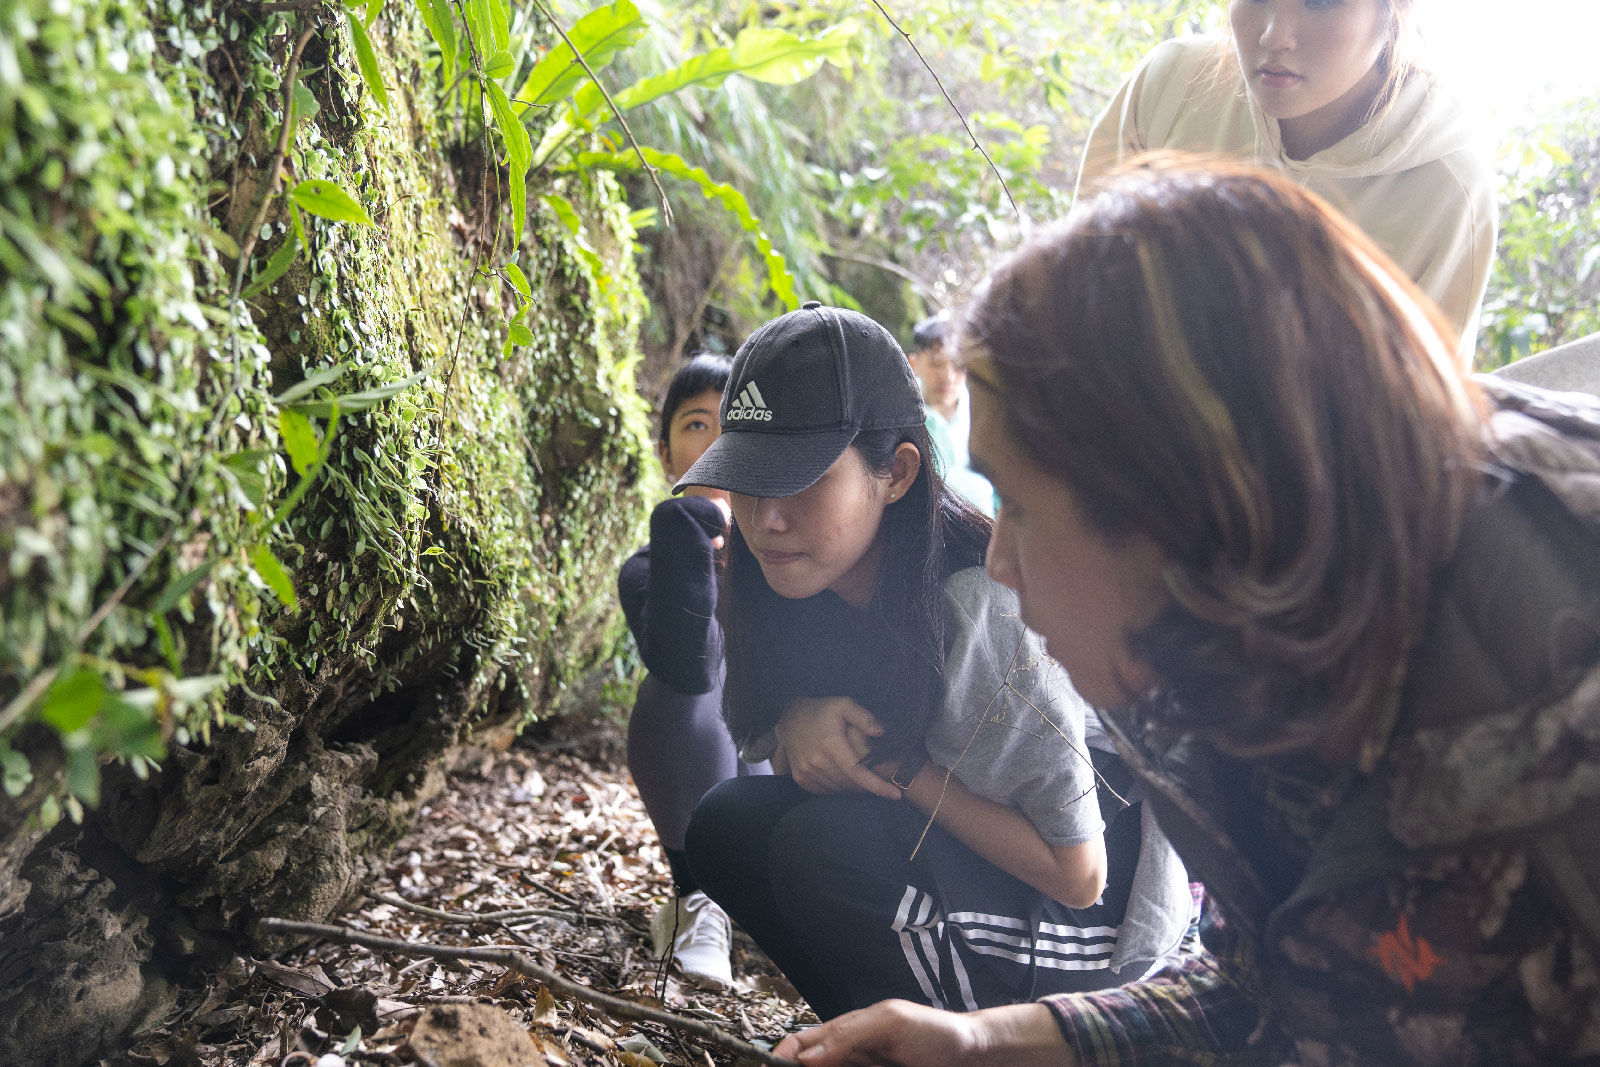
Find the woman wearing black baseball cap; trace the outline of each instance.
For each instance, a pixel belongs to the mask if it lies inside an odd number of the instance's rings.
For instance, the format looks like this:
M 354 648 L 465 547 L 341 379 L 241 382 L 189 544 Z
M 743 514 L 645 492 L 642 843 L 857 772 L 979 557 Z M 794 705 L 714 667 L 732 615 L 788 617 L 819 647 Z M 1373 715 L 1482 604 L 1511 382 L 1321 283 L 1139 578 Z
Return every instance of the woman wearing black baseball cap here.
M 892 996 L 961 1009 L 1015 1002 L 1043 992 L 1096 989 L 1138 978 L 1179 947 L 1189 923 L 1190 899 L 1181 864 L 1125 789 L 1126 772 L 1100 741 L 1098 722 L 1020 619 L 1016 596 L 982 572 L 991 522 L 945 487 L 932 465 L 919 390 L 901 348 L 880 325 L 857 313 L 813 303 L 760 327 L 739 350 L 721 406 L 722 434 L 679 482 L 728 490 L 733 513 L 719 607 L 725 638 L 724 713 L 747 758 L 771 758 L 784 775 L 724 782 L 700 801 L 684 846 L 696 881 L 762 946 L 824 1018 Z

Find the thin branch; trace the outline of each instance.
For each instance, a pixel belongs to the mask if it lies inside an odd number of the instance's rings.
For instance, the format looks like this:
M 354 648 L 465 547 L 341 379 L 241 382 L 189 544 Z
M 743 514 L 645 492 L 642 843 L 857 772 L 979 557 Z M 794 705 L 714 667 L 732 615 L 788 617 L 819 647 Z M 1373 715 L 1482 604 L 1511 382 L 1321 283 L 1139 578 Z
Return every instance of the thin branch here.
M 315 24 L 305 26 L 294 48 L 285 71 L 283 82 L 283 123 L 275 150 L 267 171 L 267 185 L 251 221 L 241 235 L 239 243 L 240 250 L 230 301 L 236 300 L 242 288 L 244 274 L 257 241 L 259 232 L 280 183 L 282 165 L 287 153 L 293 125 L 294 90 L 303 51 L 315 31 Z
M 588 63 L 581 50 L 575 45 L 565 29 L 556 20 L 543 0 L 533 0 L 534 5 L 568 45 L 577 60 L 604 98 L 633 148 L 642 166 L 646 171 L 655 187 L 662 206 L 664 224 L 669 227 L 673 224 L 673 214 L 668 199 L 655 168 L 646 159 L 632 130 L 604 84 Z
M 947 306 L 938 296 L 931 285 L 906 268 L 889 260 L 847 252 L 826 249 L 821 253 L 829 258 L 861 264 L 892 274 L 905 280 L 916 290 L 942 310 Z
M 991 157 L 978 140 L 972 128 L 934 69 L 914 43 L 909 33 L 900 26 L 888 12 L 880 0 L 873 0 L 874 5 L 894 30 L 901 34 L 930 74 L 949 105 L 956 113 L 972 143 L 986 161 L 998 180 L 1020 223 L 1025 221 L 1023 215 L 1002 175 Z
M 175 537 L 176 527 L 167 531 L 133 568 L 118 586 L 82 625 L 74 635 L 71 645 L 59 663 L 38 673 L 0 712 L 0 735 L 12 725 L 59 675 L 63 665 L 69 662 L 79 653 L 86 642 L 150 567 L 153 562 Z
M 527 883 L 533 888 L 581 910 L 584 906 L 582 902 L 568 894 L 530 878 Z
M 366 892 L 368 897 L 381 903 L 443 921 L 467 924 L 479 923 L 493 925 L 503 925 L 510 921 L 528 918 L 590 919 L 631 928 L 631 924 L 621 918 L 550 909 L 527 908 L 481 913 L 450 912 L 415 903 L 396 895 L 377 892 Z
M 769 1051 L 736 1037 L 703 1020 L 689 1018 L 602 993 L 564 978 L 529 959 L 526 954 L 507 948 L 437 946 L 382 938 L 341 926 L 300 922 L 264 917 L 258 924 L 262 932 L 286 935 L 309 936 L 347 945 L 356 945 L 380 951 L 450 960 L 473 960 L 496 964 L 533 978 L 569 998 L 586 1002 L 619 1018 L 655 1023 L 699 1038 L 743 1058 L 749 1058 L 772 1067 L 799 1067 L 796 1061 L 775 1056 Z
M 685 319 L 681 334 L 676 334 L 668 351 L 676 358 L 692 336 L 720 282 L 725 271 L 729 260 L 738 245 L 736 241 L 729 241 L 725 246 L 709 282 L 702 292 L 698 303 L 693 313 Z

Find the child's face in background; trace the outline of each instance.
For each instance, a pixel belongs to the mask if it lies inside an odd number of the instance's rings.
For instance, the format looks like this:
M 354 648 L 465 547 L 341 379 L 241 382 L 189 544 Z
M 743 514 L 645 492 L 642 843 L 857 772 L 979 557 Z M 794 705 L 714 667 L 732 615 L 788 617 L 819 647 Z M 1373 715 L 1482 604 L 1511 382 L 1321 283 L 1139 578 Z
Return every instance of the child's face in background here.
M 942 345 L 935 345 L 920 350 L 910 355 L 909 360 L 920 385 L 925 405 L 946 415 L 957 407 L 961 390 L 965 381 L 965 372 L 954 360 L 951 353 Z
M 674 481 L 685 473 L 704 453 L 720 434 L 719 409 L 722 393 L 718 390 L 706 390 L 684 400 L 673 414 L 668 425 L 667 439 L 660 446 L 661 460 L 669 481 Z M 716 490 L 703 490 L 696 495 L 721 494 Z M 685 492 L 694 492 L 702 487 L 692 487 Z

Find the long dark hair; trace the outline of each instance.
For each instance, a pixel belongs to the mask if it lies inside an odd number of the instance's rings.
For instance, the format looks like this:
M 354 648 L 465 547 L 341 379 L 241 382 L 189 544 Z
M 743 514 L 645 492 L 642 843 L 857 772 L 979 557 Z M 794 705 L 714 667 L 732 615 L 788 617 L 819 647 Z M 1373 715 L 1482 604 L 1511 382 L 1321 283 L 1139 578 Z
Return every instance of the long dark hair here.
M 1171 607 L 1131 643 L 1165 687 L 1160 716 L 1242 753 L 1300 749 L 1326 739 L 1354 740 L 1397 694 L 1405 663 L 1423 628 L 1436 569 L 1448 558 L 1483 475 L 1485 423 L 1481 393 L 1458 367 L 1452 333 L 1423 295 L 1354 227 L 1316 197 L 1270 171 L 1166 156 L 1125 169 L 1059 226 L 1037 238 L 994 272 L 966 316 L 961 347 L 980 386 L 998 389 L 1009 433 L 1026 455 L 1068 487 L 1087 518 L 1110 541 L 1135 533 L 1153 541 L 1166 558 Z
M 884 549 L 876 589 L 867 610 L 883 636 L 884 647 L 861 650 L 876 657 L 881 674 L 897 697 L 894 719 L 884 722 L 885 732 L 874 745 L 874 753 L 886 757 L 903 755 L 913 742 L 920 741 L 943 696 L 944 631 L 943 585 L 951 573 L 983 563 L 993 522 L 948 487 L 936 469 L 929 432 L 921 425 L 912 428 L 861 431 L 849 447 L 856 449 L 870 473 L 885 478 L 891 471 L 897 446 L 911 442 L 922 456 L 920 470 L 904 497 L 885 508 L 878 538 Z M 786 632 L 791 614 L 767 582 L 736 524 L 727 540 L 719 609 L 725 649 L 724 715 L 734 736 L 741 744 L 772 729 L 792 699 L 806 694 L 788 691 L 776 658 L 794 647 L 794 635 Z

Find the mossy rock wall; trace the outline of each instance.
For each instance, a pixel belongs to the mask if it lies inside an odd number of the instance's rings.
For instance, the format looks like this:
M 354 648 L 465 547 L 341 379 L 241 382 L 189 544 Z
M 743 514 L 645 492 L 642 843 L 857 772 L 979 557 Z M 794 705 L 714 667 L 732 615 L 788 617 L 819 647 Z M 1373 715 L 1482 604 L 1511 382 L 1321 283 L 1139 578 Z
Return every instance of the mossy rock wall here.
M 114 690 L 140 690 L 164 756 L 102 763 L 99 803 L 79 812 L 87 731 L 112 728 L 109 710 L 89 723 L 39 722 L 29 710 L 0 725 L 7 795 L 0 799 L 0 1063 L 78 1064 L 161 1013 L 173 984 L 249 945 L 258 915 L 322 919 L 360 887 L 371 857 L 400 836 L 453 750 L 552 712 L 568 683 L 612 656 L 620 632 L 611 601 L 616 566 L 641 533 L 642 482 L 652 469 L 646 410 L 631 386 L 642 306 L 627 210 L 609 176 L 575 173 L 535 175 L 518 260 L 532 287 L 531 344 L 505 347 L 515 292 L 474 268 L 506 259 L 510 219 L 498 193 L 505 179 L 473 118 L 444 108 L 411 4 L 390 3 L 371 29 L 390 103 L 385 113 L 367 97 L 338 6 L 265 15 L 258 3 L 18 0 L 0 13 L 0 706 L 10 707 L 40 671 L 75 662 Z M 255 210 L 283 118 L 281 76 L 301 27 L 316 25 L 303 56 L 316 113 L 300 122 L 285 168 L 291 181 L 325 177 L 351 192 L 375 219 L 371 227 L 306 217 L 310 250 L 275 283 L 242 304 L 232 299 L 237 243 Z M 347 394 L 420 377 L 397 395 L 339 420 L 322 475 L 284 523 L 266 521 L 299 480 L 282 449 L 277 395 L 336 364 L 347 369 L 328 389 Z M 299 609 L 283 606 L 249 560 L 264 545 L 292 576 Z M 280 199 L 268 211 L 246 283 L 290 232 Z M 541 199 L 556 192 L 577 208 L 577 233 Z

